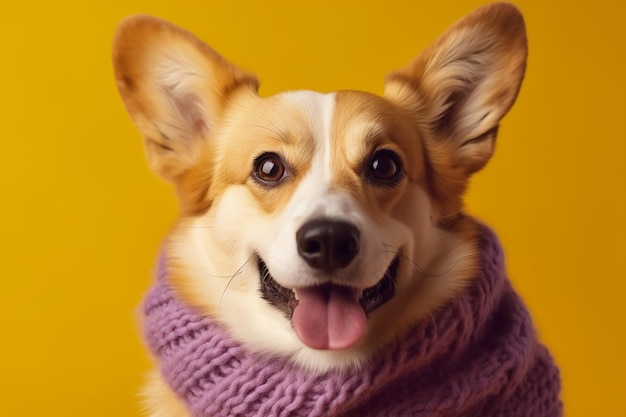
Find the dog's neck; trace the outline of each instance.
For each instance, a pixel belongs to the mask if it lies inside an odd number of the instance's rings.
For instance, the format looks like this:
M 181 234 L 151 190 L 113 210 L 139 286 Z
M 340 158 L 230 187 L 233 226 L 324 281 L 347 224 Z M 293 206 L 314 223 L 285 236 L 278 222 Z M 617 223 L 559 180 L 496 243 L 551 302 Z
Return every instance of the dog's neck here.
M 250 352 L 230 337 L 222 327 L 179 302 L 168 285 L 163 258 L 159 260 L 157 283 L 145 299 L 145 338 L 152 352 L 159 360 L 163 377 L 195 416 L 342 416 L 347 415 L 440 416 L 510 416 L 558 417 L 562 415 L 559 373 L 546 349 L 538 343 L 529 315 L 504 274 L 502 250 L 492 232 L 484 227 L 481 236 L 481 272 L 467 291 L 433 317 L 420 323 L 356 372 L 328 372 L 321 375 L 309 373 L 285 359 L 274 358 Z M 540 391 L 530 389 L 537 386 L 543 387 Z

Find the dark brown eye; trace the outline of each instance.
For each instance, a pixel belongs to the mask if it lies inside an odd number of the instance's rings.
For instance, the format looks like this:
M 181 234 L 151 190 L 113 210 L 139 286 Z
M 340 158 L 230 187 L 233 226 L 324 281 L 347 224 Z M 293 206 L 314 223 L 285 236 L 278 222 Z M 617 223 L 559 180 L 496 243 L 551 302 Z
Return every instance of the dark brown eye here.
M 279 156 L 275 154 L 264 154 L 257 158 L 255 162 L 254 176 L 263 183 L 268 184 L 276 183 L 284 178 L 286 171 L 285 165 Z
M 402 169 L 400 159 L 397 154 L 389 150 L 384 149 L 376 152 L 369 161 L 367 171 L 369 178 L 374 182 L 383 185 L 395 185 L 396 182 L 399 181 L 402 175 Z

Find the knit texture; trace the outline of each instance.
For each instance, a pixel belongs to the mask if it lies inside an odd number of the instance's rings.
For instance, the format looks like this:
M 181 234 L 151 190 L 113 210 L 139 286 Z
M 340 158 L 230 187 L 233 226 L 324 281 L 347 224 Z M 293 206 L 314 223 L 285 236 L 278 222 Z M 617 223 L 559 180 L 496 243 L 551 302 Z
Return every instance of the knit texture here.
M 145 299 L 145 338 L 151 351 L 159 360 L 163 377 L 187 406 L 194 417 L 274 416 L 331 417 L 339 416 L 490 417 L 562 417 L 559 373 L 547 349 L 539 343 L 527 310 L 505 276 L 502 251 L 494 233 L 483 227 L 481 238 L 482 270 L 466 291 L 433 317 L 416 324 L 413 329 L 388 346 L 357 372 L 332 371 L 321 375 L 311 374 L 286 360 L 250 352 L 230 337 L 221 326 L 178 301 L 168 284 L 163 259 L 159 260 L 156 283 Z

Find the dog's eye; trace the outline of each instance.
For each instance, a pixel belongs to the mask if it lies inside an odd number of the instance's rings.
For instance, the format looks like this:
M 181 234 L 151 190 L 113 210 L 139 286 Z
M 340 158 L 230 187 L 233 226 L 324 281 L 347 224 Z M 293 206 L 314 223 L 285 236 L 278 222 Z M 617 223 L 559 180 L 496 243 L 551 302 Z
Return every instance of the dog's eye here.
M 286 171 L 285 165 L 279 156 L 275 154 L 264 154 L 256 159 L 254 173 L 255 178 L 266 184 L 271 183 L 276 183 L 285 177 Z
M 368 176 L 373 182 L 385 185 L 394 185 L 402 178 L 402 168 L 399 156 L 391 150 L 384 149 L 376 152 L 369 161 L 367 171 Z

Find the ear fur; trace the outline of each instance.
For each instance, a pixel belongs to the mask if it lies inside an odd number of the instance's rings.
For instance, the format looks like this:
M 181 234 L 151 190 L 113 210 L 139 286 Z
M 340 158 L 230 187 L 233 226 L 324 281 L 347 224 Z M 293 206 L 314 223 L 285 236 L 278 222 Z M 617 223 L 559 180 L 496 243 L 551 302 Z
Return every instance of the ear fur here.
M 480 8 L 459 21 L 442 34 L 436 41 L 405 68 L 389 75 L 386 81 L 385 96 L 411 113 L 424 137 L 428 156 L 433 169 L 434 190 L 443 190 L 448 198 L 458 199 L 463 192 L 469 175 L 483 167 L 492 156 L 499 121 L 508 111 L 516 99 L 525 71 L 527 44 L 523 17 L 515 6 L 505 3 L 495 3 Z
M 226 61 L 213 50 L 191 34 L 169 23 L 150 16 L 133 16 L 122 21 L 115 36 L 113 48 L 113 61 L 115 77 L 120 94 L 132 119 L 144 137 L 149 164 L 156 173 L 168 180 L 177 182 L 181 176 L 194 165 L 199 153 L 199 144 L 209 138 L 228 103 L 229 96 L 241 87 L 245 87 L 256 94 L 258 82 L 255 77 L 240 70 Z

